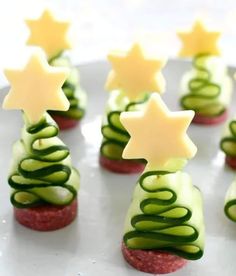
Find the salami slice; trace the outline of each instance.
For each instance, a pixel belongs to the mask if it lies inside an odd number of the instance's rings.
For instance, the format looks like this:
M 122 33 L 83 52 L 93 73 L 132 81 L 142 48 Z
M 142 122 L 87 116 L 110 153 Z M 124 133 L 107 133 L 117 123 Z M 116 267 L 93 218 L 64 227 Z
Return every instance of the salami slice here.
M 18 222 L 26 227 L 30 228 L 34 230 L 43 231 L 51 231 L 59 229 L 64 227 L 70 224 L 75 218 L 77 214 L 77 199 L 75 199 L 70 205 L 62 206 L 45 205 L 37 207 L 29 208 L 18 208 L 14 207 L 14 213 L 15 217 Z
M 211 125 L 219 124 L 223 122 L 227 119 L 227 111 L 225 111 L 225 112 L 218 116 L 213 117 L 209 117 L 203 116 L 199 114 L 196 113 L 192 121 L 192 122 L 196 124 Z
M 72 128 L 76 126 L 79 122 L 79 120 L 71 118 L 61 116 L 57 115 L 52 115 L 52 117 L 56 122 L 60 129 L 60 130 L 64 130 Z
M 102 167 L 106 168 L 108 170 L 113 172 L 120 173 L 129 174 L 142 172 L 144 169 L 145 165 L 144 163 L 138 162 L 131 160 L 115 160 L 109 159 L 101 155 L 99 161 Z
M 226 156 L 225 158 L 225 162 L 233 169 L 236 169 L 236 157 Z
M 169 253 L 163 252 L 156 250 L 140 250 L 128 249 L 124 243 L 122 243 L 122 252 L 125 259 L 129 264 L 138 270 L 149 273 L 154 274 L 165 274 L 173 272 L 183 267 L 187 262 L 187 260 L 175 255 Z

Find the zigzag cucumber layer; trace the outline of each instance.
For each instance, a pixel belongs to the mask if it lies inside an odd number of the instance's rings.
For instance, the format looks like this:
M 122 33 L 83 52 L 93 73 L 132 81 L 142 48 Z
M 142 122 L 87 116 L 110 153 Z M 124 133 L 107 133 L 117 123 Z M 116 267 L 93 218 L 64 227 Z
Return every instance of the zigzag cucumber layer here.
M 219 84 L 212 82 L 212 74 L 215 73 L 210 71 L 207 65 L 207 61 L 213 57 L 206 54 L 200 54 L 195 57 L 193 61 L 193 67 L 195 71 L 194 77 L 189 80 L 188 85 L 188 93 L 181 97 L 180 103 L 183 109 L 190 109 L 194 110 L 198 114 L 199 114 L 211 117 L 218 116 L 225 112 L 226 107 L 219 99 L 220 95 L 222 92 L 222 88 Z
M 131 204 L 126 218 L 125 229 L 125 233 L 123 238 L 124 242 L 128 248 L 133 249 L 160 250 L 169 252 L 191 260 L 199 259 L 203 255 L 204 241 L 204 227 L 201 192 L 196 187 L 192 185 L 190 177 L 185 173 L 180 172 L 172 173 L 164 171 L 148 171 L 141 176 L 135 190 Z
M 28 208 L 42 204 L 65 205 L 70 204 L 76 196 L 79 185 L 79 173 L 71 166 L 71 162 L 69 154 L 69 150 L 57 136 L 58 132 L 58 128 L 55 123 L 48 114 L 36 125 L 31 125 L 25 120 L 26 124 L 22 130 L 22 138 L 15 143 L 13 149 L 13 153 L 12 164 L 9 179 L 8 178 L 9 184 L 13 189 L 11 196 L 11 201 L 13 205 L 19 208 Z

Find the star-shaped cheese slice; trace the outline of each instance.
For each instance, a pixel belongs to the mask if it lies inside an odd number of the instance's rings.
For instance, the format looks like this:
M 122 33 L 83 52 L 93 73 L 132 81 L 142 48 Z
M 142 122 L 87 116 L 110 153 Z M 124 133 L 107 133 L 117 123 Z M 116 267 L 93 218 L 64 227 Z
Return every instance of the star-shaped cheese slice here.
M 164 58 L 160 59 L 145 56 L 143 50 L 139 44 L 134 44 L 128 53 L 115 51 L 108 55 L 108 58 L 112 65 L 113 70 L 109 73 L 108 78 L 106 84 L 106 89 L 110 91 L 116 89 L 120 89 L 125 92 L 126 96 L 131 100 L 134 100 L 140 97 L 143 93 L 147 92 L 149 93 L 153 92 L 157 92 L 162 93 L 165 88 L 165 81 L 161 71 L 166 62 Z
M 68 29 L 71 24 L 67 21 L 61 21 L 57 20 L 49 10 L 45 10 L 42 14 L 41 17 L 36 20 L 26 20 L 26 24 L 27 24 L 30 30 L 30 35 L 27 42 L 28 45 L 38 46 L 42 48 L 47 55 L 48 59 L 49 59 L 57 55 L 61 52 L 66 49 L 71 49 L 71 44 L 67 36 Z
M 39 52 L 35 52 L 30 57 L 24 68 L 18 69 L 9 69 L 5 70 L 5 74 L 11 86 L 10 90 L 3 102 L 3 108 L 8 109 L 20 109 L 24 111 L 27 117 L 32 124 L 37 123 L 43 116 L 45 111 L 50 110 L 57 110 L 66 111 L 69 107 L 69 102 L 61 88 L 68 75 L 68 71 L 66 68 L 62 68 L 49 66 L 47 61 L 43 54 Z
M 122 112 L 120 118 L 121 122 L 129 133 L 131 137 L 123 152 L 123 157 L 128 159 L 137 158 L 142 158 L 146 159 L 148 163 L 148 167 L 159 169 L 165 167 L 168 161 L 175 159 L 185 158 L 189 159 L 195 155 L 197 149 L 186 133 L 188 127 L 194 115 L 194 111 L 183 111 L 171 112 L 164 103 L 161 98 L 157 93 L 153 93 L 143 111 L 126 112 Z
M 209 31 L 205 26 L 200 20 L 197 20 L 194 24 L 191 31 L 189 32 L 178 32 L 177 34 L 178 36 L 182 42 L 182 48 L 180 51 L 179 55 L 183 57 L 190 57 L 194 56 L 198 54 L 203 54 L 220 55 L 220 51 L 218 45 L 218 40 L 220 36 L 220 32 L 214 31 Z

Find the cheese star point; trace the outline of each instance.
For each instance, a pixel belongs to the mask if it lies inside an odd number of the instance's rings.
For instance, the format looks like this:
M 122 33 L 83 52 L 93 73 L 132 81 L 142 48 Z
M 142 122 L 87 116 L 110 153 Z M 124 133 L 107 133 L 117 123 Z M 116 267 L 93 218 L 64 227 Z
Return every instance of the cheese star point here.
M 46 10 L 42 13 L 41 17 L 36 20 L 31 19 L 25 20 L 26 23 L 30 30 L 30 35 L 27 41 L 27 45 L 33 45 L 41 47 L 45 52 L 50 59 L 64 50 L 71 48 L 71 43 L 66 35 L 71 24 L 67 21 L 60 21 L 55 18 L 50 10 Z
M 179 37 L 182 42 L 182 47 L 179 53 L 180 56 L 185 57 L 190 57 L 194 56 L 198 54 L 203 54 L 220 55 L 220 50 L 218 44 L 218 40 L 221 34 L 219 31 L 211 31 L 207 30 L 207 29 L 203 22 L 199 20 L 196 20 L 192 28 L 189 32 L 177 32 L 178 37 Z
M 194 115 L 194 111 L 186 111 L 170 112 L 158 94 L 154 93 L 150 98 L 147 105 L 143 111 L 127 112 L 121 112 L 120 120 L 130 135 L 130 139 L 123 152 L 123 157 L 128 159 L 137 158 L 142 158 L 146 159 L 150 167 L 162 168 L 169 160 L 182 158 L 183 159 L 187 158 L 188 159 L 193 157 L 196 153 L 197 149 L 196 147 L 186 133 L 189 125 Z
M 57 110 L 66 111 L 69 107 L 69 103 L 61 88 L 68 75 L 68 70 L 65 68 L 56 68 L 49 66 L 44 56 L 39 52 L 35 52 L 29 59 L 25 66 L 19 69 L 6 69 L 5 72 L 6 76 L 10 83 L 11 87 L 3 103 L 3 108 L 8 109 L 22 109 L 32 124 L 37 123 L 42 117 L 47 110 Z
M 136 43 L 127 53 L 119 51 L 114 51 L 108 55 L 108 59 L 111 63 L 112 67 L 112 70 L 109 74 L 105 86 L 106 89 L 110 91 L 116 89 L 120 89 L 125 92 L 126 96 L 132 100 L 139 98 L 143 93 L 157 92 L 162 93 L 165 88 L 165 82 L 164 78 L 161 73 L 162 68 L 166 62 L 164 58 L 159 59 L 152 57 L 147 57 L 144 52 L 140 44 Z

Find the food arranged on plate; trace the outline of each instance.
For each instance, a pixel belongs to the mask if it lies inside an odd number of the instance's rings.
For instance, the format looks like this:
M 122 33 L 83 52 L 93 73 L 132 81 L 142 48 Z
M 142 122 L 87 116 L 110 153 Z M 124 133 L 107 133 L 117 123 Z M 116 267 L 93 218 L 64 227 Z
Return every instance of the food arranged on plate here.
M 165 81 L 161 73 L 161 70 L 166 62 L 164 58 L 159 59 L 155 57 L 146 55 L 140 44 L 134 44 L 132 48 L 127 52 L 115 51 L 108 55 L 108 58 L 112 65 L 112 69 L 107 77 L 106 88 L 110 93 L 103 119 L 101 131 L 102 131 L 103 137 L 102 143 L 100 149 L 100 157 L 99 161 L 102 167 L 114 172 L 123 173 L 134 173 L 142 171 L 145 166 L 145 162 L 143 159 L 131 160 L 124 160 L 122 157 L 122 153 L 129 139 L 129 135 L 120 122 L 120 115 L 122 111 L 130 111 L 143 109 L 147 102 L 151 93 L 155 92 L 162 93 L 165 87 Z
M 77 193 L 80 181 L 78 171 L 72 166 L 69 149 L 58 137 L 58 127 L 46 110 L 55 110 L 66 111 L 69 107 L 69 102 L 65 96 L 61 88 L 68 75 L 68 69 L 50 66 L 42 52 L 35 52 L 29 59 L 24 67 L 17 69 L 9 69 L 4 72 L 11 86 L 10 90 L 4 100 L 3 105 L 4 109 L 19 109 L 23 110 L 24 125 L 21 132 L 21 138 L 14 144 L 13 148 L 12 159 L 8 181 L 11 188 L 11 202 L 14 207 L 14 214 L 17 221 L 23 225 L 32 229 L 42 231 L 47 231 L 59 229 L 69 224 L 75 219 L 77 212 Z
M 179 56 L 192 58 L 192 67 L 182 77 L 180 104 L 183 110 L 174 112 L 170 111 L 159 95 L 165 91 L 165 80 L 161 72 L 167 59 L 146 53 L 140 44 L 135 43 L 128 52 L 114 51 L 107 56 L 112 68 L 108 75 L 105 87 L 109 94 L 102 120 L 101 132 L 103 136 L 99 153 L 99 162 L 102 167 L 110 171 L 124 174 L 141 173 L 135 187 L 130 205 L 125 220 L 121 249 L 124 259 L 137 270 L 153 274 L 161 274 L 174 272 L 186 265 L 189 260 L 198 260 L 204 255 L 205 231 L 202 196 L 200 189 L 193 184 L 190 175 L 182 170 L 189 159 L 193 158 L 198 150 L 187 134 L 187 130 L 191 122 L 198 124 L 211 125 L 222 123 L 227 119 L 232 93 L 232 82 L 222 58 L 218 44 L 220 31 L 209 31 L 202 21 L 196 19 L 191 30 L 186 32 L 177 32 L 182 44 Z M 43 51 L 37 49 L 29 58 L 26 64 L 21 68 L 4 70 L 11 87 L 3 103 L 3 109 L 22 109 L 24 123 L 19 140 L 14 143 L 8 181 L 11 191 L 10 199 L 13 206 L 15 219 L 24 226 L 37 231 L 53 231 L 67 226 L 76 218 L 78 210 L 78 192 L 80 184 L 80 175 L 77 169 L 73 167 L 69 149 L 58 136 L 59 130 L 74 128 L 85 114 L 87 95 L 81 87 L 78 70 L 63 53 L 72 47 L 68 37 L 70 22 L 57 19 L 50 10 L 45 10 L 39 18 L 25 21 L 31 32 L 27 44 L 41 47 Z M 228 122 L 220 144 L 221 150 L 226 154 L 225 161 L 231 168 L 236 169 L 236 118 Z M 224 212 L 229 219 L 236 222 L 236 177 L 228 189 L 225 197 Z
M 231 119 L 227 124 L 222 138 L 220 142 L 220 146 L 221 150 L 225 153 L 225 161 L 231 168 L 236 170 L 236 121 L 235 119 Z
M 190 110 L 174 112 L 169 111 L 167 107 L 157 93 L 152 93 L 146 105 L 142 110 L 122 112 L 120 118 L 121 122 L 129 134 L 130 138 L 123 152 L 123 157 L 128 159 L 135 158 L 144 158 L 147 162 L 145 169 L 139 179 L 134 191 L 131 204 L 126 217 L 122 247 L 122 253 L 127 262 L 137 269 L 146 272 L 154 274 L 174 272 L 185 265 L 188 260 L 196 260 L 202 257 L 204 249 L 204 238 L 205 234 L 201 191 L 192 184 L 191 176 L 182 170 L 187 161 L 195 155 L 197 149 L 185 132 L 194 116 L 194 112 Z
M 216 31 L 209 31 L 203 23 L 202 21 L 198 20 L 194 23 L 192 30 L 188 32 L 178 32 L 178 36 L 182 42 L 182 48 L 179 54 L 182 57 L 193 57 L 192 65 L 192 69 L 184 74 L 181 83 L 181 94 L 180 103 L 183 109 L 195 110 L 195 116 L 193 120 L 193 123 L 211 125 L 220 123 L 226 120 L 228 107 L 230 103 L 232 91 L 232 81 L 228 75 L 227 71 L 227 67 L 224 63 L 222 57 L 220 57 L 220 51 L 218 45 L 218 40 L 220 36 L 220 32 Z
M 70 103 L 70 108 L 66 111 L 50 111 L 50 114 L 57 123 L 61 129 L 68 129 L 76 126 L 85 113 L 86 103 L 86 95 L 80 84 L 79 73 L 77 68 L 71 64 L 69 57 L 63 55 L 64 50 L 71 49 L 71 44 L 67 35 L 68 30 L 70 25 L 69 21 L 65 21 L 56 19 L 51 11 L 45 10 L 38 19 L 25 20 L 30 30 L 30 35 L 28 39 L 27 44 L 41 47 L 45 52 L 47 56 L 49 64 L 53 66 L 61 66 L 69 68 L 69 74 L 62 87 L 65 94 Z

